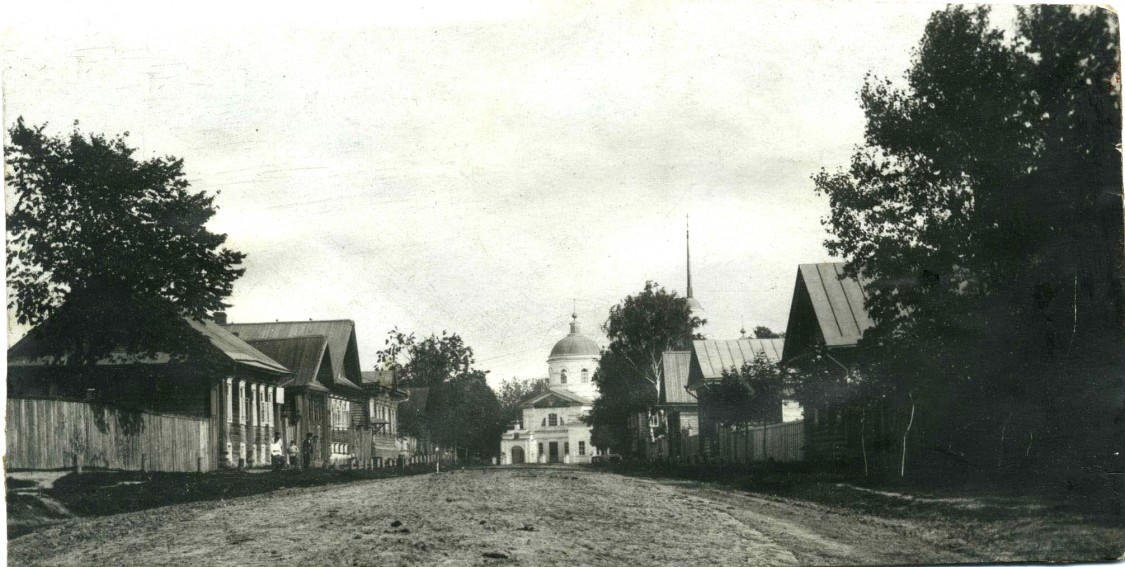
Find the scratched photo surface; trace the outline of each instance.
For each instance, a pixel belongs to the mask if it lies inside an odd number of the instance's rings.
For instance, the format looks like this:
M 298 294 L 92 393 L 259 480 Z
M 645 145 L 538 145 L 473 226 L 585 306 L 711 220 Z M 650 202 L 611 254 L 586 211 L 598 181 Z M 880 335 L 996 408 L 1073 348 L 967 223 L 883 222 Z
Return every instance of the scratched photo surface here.
M 1116 11 L 1092 6 L 709 1 L 513 2 L 243 6 L 213 1 L 172 7 L 132 2 L 8 6 L 0 30 L 6 241 L 7 341 L 4 448 L 8 562 L 12 565 L 972 565 L 1125 560 L 1125 244 L 1122 202 L 1120 32 Z

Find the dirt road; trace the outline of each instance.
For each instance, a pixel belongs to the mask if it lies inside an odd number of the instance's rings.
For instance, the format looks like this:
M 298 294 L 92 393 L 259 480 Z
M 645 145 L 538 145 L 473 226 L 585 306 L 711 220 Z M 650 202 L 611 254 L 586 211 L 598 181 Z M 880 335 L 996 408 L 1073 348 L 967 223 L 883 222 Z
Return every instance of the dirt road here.
M 315 488 L 293 489 L 228 501 L 180 505 L 108 517 L 77 520 L 9 541 L 9 562 L 14 565 L 563 565 L 750 565 L 940 563 L 976 560 L 935 544 L 943 539 L 907 522 L 874 519 L 808 503 L 736 493 L 696 485 L 636 479 L 581 468 L 528 468 L 461 471 Z

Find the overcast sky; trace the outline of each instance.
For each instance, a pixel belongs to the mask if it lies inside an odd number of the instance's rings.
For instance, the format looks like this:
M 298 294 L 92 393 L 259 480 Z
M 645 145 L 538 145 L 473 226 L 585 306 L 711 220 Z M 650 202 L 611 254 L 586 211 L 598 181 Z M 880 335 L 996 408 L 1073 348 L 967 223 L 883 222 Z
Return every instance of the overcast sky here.
M 863 117 L 856 97 L 866 72 L 901 78 L 934 4 L 643 2 L 628 5 L 516 2 L 467 7 L 455 2 L 411 8 L 261 5 L 267 12 L 217 3 L 59 9 L 49 6 L 6 13 L 3 36 L 3 116 L 6 127 L 19 116 L 61 134 L 77 119 L 85 132 L 128 132 L 141 154 L 182 156 L 194 189 L 221 192 L 212 229 L 229 235 L 229 246 L 247 253 L 246 274 L 236 285 L 229 317 L 236 322 L 346 318 L 356 321 L 362 365 L 368 369 L 392 326 L 422 334 L 446 330 L 463 335 L 493 379 L 544 376 L 549 348 L 566 333 L 573 299 L 585 331 L 605 346 L 600 327 L 610 307 L 651 279 L 681 293 L 685 291 L 684 218 L 691 215 L 693 287 L 709 321 L 703 332 L 710 338 L 738 338 L 740 325 L 785 327 L 798 263 L 831 260 L 823 247 L 826 200 L 814 196 L 810 174 L 843 166 L 862 137 Z

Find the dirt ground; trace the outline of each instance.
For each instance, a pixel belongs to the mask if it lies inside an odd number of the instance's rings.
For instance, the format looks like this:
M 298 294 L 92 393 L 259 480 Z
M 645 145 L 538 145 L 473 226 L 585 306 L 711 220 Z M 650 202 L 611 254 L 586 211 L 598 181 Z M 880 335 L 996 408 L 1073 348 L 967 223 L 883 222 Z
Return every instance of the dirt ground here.
M 929 524 L 864 515 L 838 508 L 772 496 L 758 496 L 698 483 L 648 480 L 578 468 L 529 467 L 468 470 L 313 488 L 290 489 L 226 501 L 185 504 L 99 518 L 80 518 L 9 541 L 9 562 L 14 565 L 480 565 L 509 564 L 544 565 L 786 565 L 942 563 L 1040 559 L 975 552 L 969 542 Z

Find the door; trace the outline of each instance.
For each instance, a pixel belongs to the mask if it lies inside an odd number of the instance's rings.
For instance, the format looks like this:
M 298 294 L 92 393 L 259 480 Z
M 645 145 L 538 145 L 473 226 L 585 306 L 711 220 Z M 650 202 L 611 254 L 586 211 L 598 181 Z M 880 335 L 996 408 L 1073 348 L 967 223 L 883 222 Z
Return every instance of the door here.
M 516 446 L 511 448 L 511 464 L 525 464 L 525 456 L 523 448 L 518 446 Z
M 558 442 L 550 442 L 548 452 L 549 450 L 549 454 L 548 463 L 559 463 L 559 449 Z

